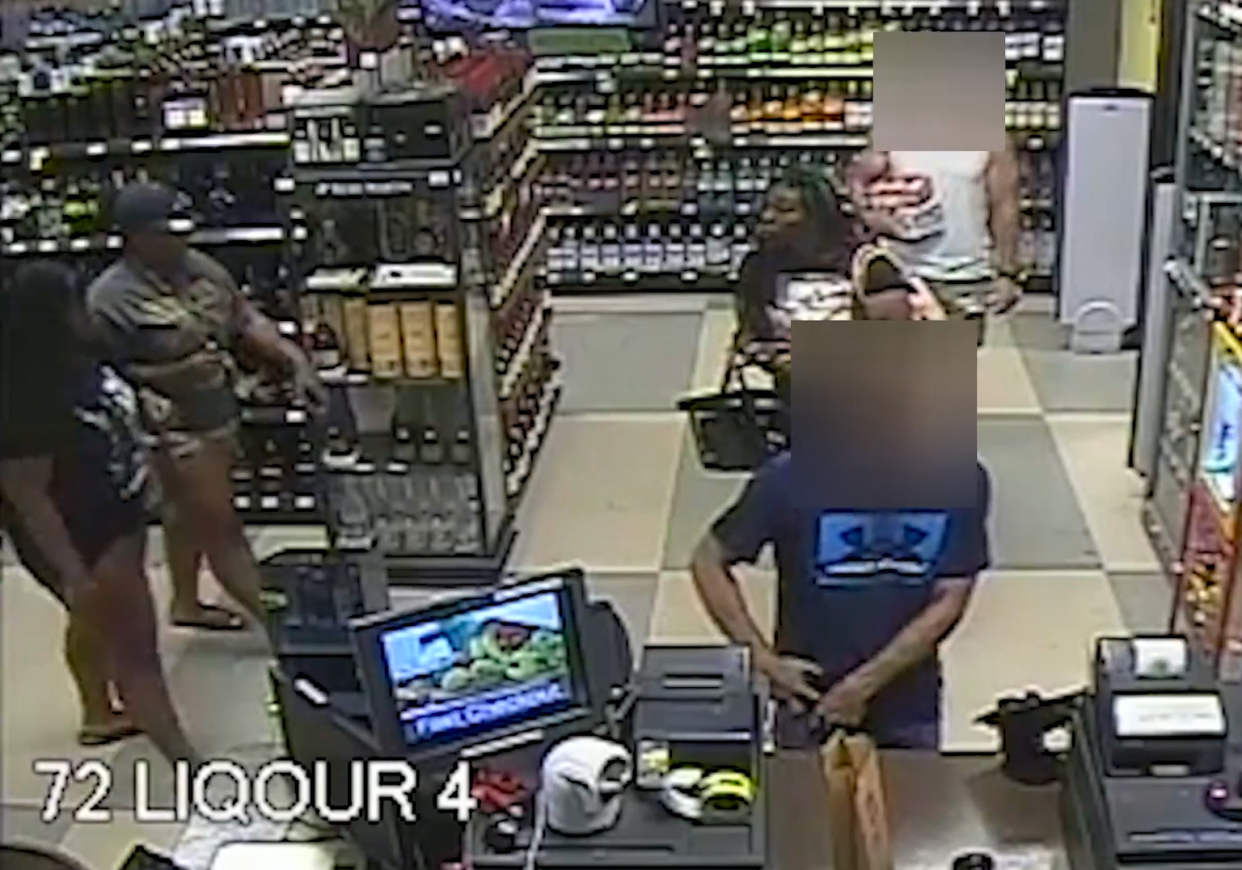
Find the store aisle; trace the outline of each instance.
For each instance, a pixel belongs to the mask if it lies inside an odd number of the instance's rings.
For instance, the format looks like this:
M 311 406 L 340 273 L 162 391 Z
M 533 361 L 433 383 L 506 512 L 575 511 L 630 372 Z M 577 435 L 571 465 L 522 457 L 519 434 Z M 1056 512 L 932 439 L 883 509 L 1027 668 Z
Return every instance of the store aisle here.
M 980 449 L 995 479 L 994 544 L 997 560 L 948 652 L 946 749 L 990 748 L 993 738 L 970 722 L 1000 691 L 1036 687 L 1053 691 L 1082 682 L 1091 637 L 1102 632 L 1161 629 L 1172 597 L 1138 524 L 1139 484 L 1124 468 L 1132 358 L 1075 358 L 1063 351 L 1046 309 L 1037 304 L 993 330 L 979 363 Z M 718 383 L 732 321 L 725 300 L 645 297 L 559 301 L 554 342 L 566 360 L 567 386 L 563 404 L 521 514 L 514 569 L 532 569 L 577 562 L 590 568 L 592 590 L 617 602 L 635 637 L 673 644 L 717 639 L 695 598 L 686 570 L 688 553 L 705 526 L 741 485 L 740 478 L 702 473 L 681 416 L 669 410 L 679 395 Z M 96 867 L 113 867 L 138 840 L 171 850 L 185 835 L 181 825 L 139 826 L 133 821 L 134 783 L 121 773 L 106 803 L 117 811 L 112 825 L 43 824 L 38 811 L 48 783 L 30 770 L 35 758 L 88 756 L 72 745 L 74 699 L 57 655 L 60 615 L 36 587 L 7 565 L 0 600 L 0 662 L 3 666 L 3 829 L 8 834 L 60 843 Z M 165 629 L 163 636 L 172 685 L 192 733 L 210 753 L 255 763 L 276 751 L 272 723 L 264 711 L 264 665 L 247 639 L 196 635 Z M 254 532 L 260 552 L 317 540 L 314 532 L 265 529 Z M 773 577 L 770 571 L 755 570 L 747 583 L 757 613 L 771 621 Z M 139 739 L 100 755 L 122 772 L 154 753 Z M 156 800 L 169 793 L 166 777 L 156 777 Z
M 994 477 L 993 543 L 996 567 L 986 577 L 967 621 L 948 649 L 946 749 L 991 747 L 993 736 L 970 722 L 1002 690 L 1037 687 L 1054 692 L 1083 680 L 1092 636 L 1112 631 L 1162 629 L 1172 597 L 1139 523 L 1140 483 L 1125 467 L 1134 356 L 1078 358 L 1066 352 L 1048 301 L 1036 299 L 1009 321 L 994 325 L 978 362 L 979 448 Z M 725 299 L 668 298 L 658 307 L 643 299 L 561 300 L 558 305 L 556 345 L 566 359 L 567 387 L 561 413 L 521 518 L 516 565 L 536 569 L 578 558 L 593 569 L 596 587 L 622 603 L 635 633 L 659 642 L 693 642 L 716 637 L 693 592 L 686 569 L 691 550 L 713 516 L 740 490 L 742 478 L 702 472 L 683 418 L 669 410 L 679 395 L 718 384 L 733 320 Z M 771 571 L 755 571 L 750 586 L 757 611 L 771 618 L 774 578 Z

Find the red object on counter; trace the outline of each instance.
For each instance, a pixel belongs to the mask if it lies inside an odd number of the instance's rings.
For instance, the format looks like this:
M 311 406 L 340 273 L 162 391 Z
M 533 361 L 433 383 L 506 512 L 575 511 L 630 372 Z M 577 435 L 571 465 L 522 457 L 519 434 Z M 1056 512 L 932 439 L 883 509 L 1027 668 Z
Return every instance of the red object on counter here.
M 476 772 L 471 794 L 479 803 L 481 810 L 489 814 L 506 811 L 511 808 L 525 803 L 529 793 L 525 783 L 517 776 L 510 772 L 483 769 Z

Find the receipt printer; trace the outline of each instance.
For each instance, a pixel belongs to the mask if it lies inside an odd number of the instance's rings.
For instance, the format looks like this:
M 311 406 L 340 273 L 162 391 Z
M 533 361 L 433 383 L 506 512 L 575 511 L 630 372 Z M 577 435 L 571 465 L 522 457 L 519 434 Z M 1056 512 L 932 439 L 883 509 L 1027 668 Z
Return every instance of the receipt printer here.
M 738 771 L 753 779 L 757 778 L 760 750 L 760 703 L 752 686 L 749 652 L 745 648 L 725 646 L 679 647 L 647 646 L 637 680 L 637 697 L 634 709 L 633 732 L 637 765 L 635 784 L 641 789 L 658 789 L 671 769 L 685 765 Z
M 1155 768 L 1174 768 L 1192 776 L 1221 770 L 1225 754 L 1226 726 L 1222 701 L 1210 663 L 1182 637 L 1101 638 L 1097 644 L 1094 665 L 1094 720 L 1099 730 L 1100 748 L 1110 774 L 1148 772 Z
M 1104 638 L 1097 642 L 1088 699 L 1072 714 L 1070 747 L 1064 766 L 1060 803 L 1064 842 L 1071 870 L 1110 870 L 1126 867 L 1167 870 L 1212 870 L 1235 865 L 1242 848 L 1242 756 L 1231 744 L 1228 711 L 1238 708 L 1239 686 L 1217 681 L 1210 662 L 1185 639 L 1173 637 Z

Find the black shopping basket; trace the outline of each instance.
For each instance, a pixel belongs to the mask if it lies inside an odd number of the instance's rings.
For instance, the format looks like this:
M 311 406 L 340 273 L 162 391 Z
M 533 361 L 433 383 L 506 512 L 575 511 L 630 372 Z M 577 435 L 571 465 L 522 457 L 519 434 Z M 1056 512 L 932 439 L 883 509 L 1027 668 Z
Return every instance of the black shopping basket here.
M 735 356 L 728 367 L 720 390 L 714 393 L 683 398 L 678 403 L 678 409 L 687 413 L 701 463 L 705 470 L 723 472 L 747 472 L 756 470 L 768 459 L 788 446 L 789 416 L 785 402 L 777 390 L 749 387 L 745 381 L 744 372 L 749 368 L 761 368 L 760 364 L 753 355 L 744 353 Z

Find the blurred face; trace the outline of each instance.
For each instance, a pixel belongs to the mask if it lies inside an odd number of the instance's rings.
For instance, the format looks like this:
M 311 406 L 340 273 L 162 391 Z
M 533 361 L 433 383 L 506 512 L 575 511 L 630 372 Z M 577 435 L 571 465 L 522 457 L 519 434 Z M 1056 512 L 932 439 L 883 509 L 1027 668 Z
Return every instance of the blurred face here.
M 958 321 L 936 323 L 859 321 L 794 323 L 794 443 L 799 445 L 795 460 L 804 463 L 798 475 L 827 486 L 843 481 L 854 499 L 900 500 L 917 495 L 925 485 L 943 477 L 960 482 L 962 468 L 974 466 L 976 400 L 973 338 Z M 818 450 L 805 450 L 806 443 L 824 445 Z
M 127 246 L 140 262 L 157 273 L 170 274 L 178 270 L 182 264 L 188 246 L 186 238 L 171 233 L 160 231 L 152 231 L 132 234 L 127 241 Z
M 807 217 L 805 206 L 800 192 L 793 188 L 782 185 L 776 185 L 770 189 L 756 230 L 759 239 L 764 242 L 769 242 L 788 235 L 804 224 Z

